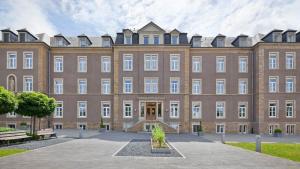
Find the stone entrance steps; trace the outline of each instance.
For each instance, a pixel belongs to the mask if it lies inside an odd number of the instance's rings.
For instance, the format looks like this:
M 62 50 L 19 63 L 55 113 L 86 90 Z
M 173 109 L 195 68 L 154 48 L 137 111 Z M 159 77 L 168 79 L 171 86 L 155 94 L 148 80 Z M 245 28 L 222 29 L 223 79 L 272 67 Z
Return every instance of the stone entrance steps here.
M 168 133 L 177 133 L 177 130 L 169 126 L 168 124 L 158 120 L 143 120 L 136 123 L 136 124 L 126 130 L 129 132 L 148 132 L 144 130 L 144 126 L 145 122 L 146 124 L 150 124 L 152 125 L 157 124 L 161 127 L 162 127 L 165 132 Z

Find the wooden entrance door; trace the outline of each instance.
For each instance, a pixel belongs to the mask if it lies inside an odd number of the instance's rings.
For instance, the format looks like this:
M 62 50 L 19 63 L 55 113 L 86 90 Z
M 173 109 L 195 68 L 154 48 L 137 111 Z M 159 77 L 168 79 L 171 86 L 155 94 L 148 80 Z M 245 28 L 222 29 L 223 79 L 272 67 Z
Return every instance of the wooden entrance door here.
M 156 103 L 154 102 L 148 102 L 150 103 L 146 103 L 146 120 L 156 120 Z

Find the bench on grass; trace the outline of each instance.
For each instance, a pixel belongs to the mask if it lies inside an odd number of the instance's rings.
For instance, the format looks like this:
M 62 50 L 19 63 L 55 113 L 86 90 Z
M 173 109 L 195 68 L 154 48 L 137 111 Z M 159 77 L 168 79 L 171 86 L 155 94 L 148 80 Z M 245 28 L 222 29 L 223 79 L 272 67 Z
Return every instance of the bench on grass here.
M 27 136 L 26 131 L 18 130 L 17 131 L 1 132 L 0 133 L 0 142 L 7 142 L 8 146 L 10 142 L 11 141 L 20 140 L 24 141 L 30 138 L 30 136 Z
M 46 128 L 48 129 L 44 129 L 37 131 L 37 136 L 39 136 L 43 138 L 44 139 L 46 137 L 51 138 L 52 137 L 56 137 L 57 139 L 57 136 L 53 129 L 51 128 Z

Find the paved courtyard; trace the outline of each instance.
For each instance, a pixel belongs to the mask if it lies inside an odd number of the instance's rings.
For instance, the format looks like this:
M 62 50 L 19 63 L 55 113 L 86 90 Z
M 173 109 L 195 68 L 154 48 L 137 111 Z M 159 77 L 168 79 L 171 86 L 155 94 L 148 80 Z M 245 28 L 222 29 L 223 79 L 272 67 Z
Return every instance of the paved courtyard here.
M 216 141 L 209 140 L 218 140 L 218 136 L 208 135 L 203 138 L 187 134 L 183 135 L 167 135 L 168 139 L 173 146 L 184 155 L 184 158 L 176 157 L 126 157 L 114 156 L 114 154 L 128 143 L 132 139 L 145 139 L 149 138 L 149 134 L 140 134 L 116 132 L 105 133 L 89 132 L 83 134 L 84 139 L 76 139 L 78 133 L 74 132 L 66 133 L 58 133 L 64 137 L 75 137 L 69 141 L 34 150 L 24 153 L 6 157 L 0 158 L 0 169 L 35 169 L 39 168 L 48 169 L 58 168 L 71 169 L 127 169 L 138 168 L 136 169 L 146 168 L 195 169 L 216 169 L 220 168 L 229 169 L 251 169 L 255 168 L 262 169 L 300 169 L 300 163 L 298 163 L 287 160 L 253 152 L 222 144 Z M 238 139 L 230 135 L 227 139 Z M 247 136 L 250 140 L 253 136 Z

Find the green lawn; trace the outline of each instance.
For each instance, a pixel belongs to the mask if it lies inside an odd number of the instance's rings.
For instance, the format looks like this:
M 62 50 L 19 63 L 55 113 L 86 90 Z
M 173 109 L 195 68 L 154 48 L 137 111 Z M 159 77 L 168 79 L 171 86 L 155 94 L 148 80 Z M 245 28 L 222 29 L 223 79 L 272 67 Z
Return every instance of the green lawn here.
M 22 149 L 0 149 L 0 157 L 6 156 L 19 153 L 27 151 L 28 150 Z
M 15 129 L 4 127 L 0 127 L 0 132 L 3 132 L 14 131 Z
M 300 162 L 300 144 L 290 143 L 262 143 L 262 153 L 283 158 L 284 158 L 295 161 Z M 225 143 L 234 146 L 239 147 L 250 150 L 255 151 L 255 143 Z

